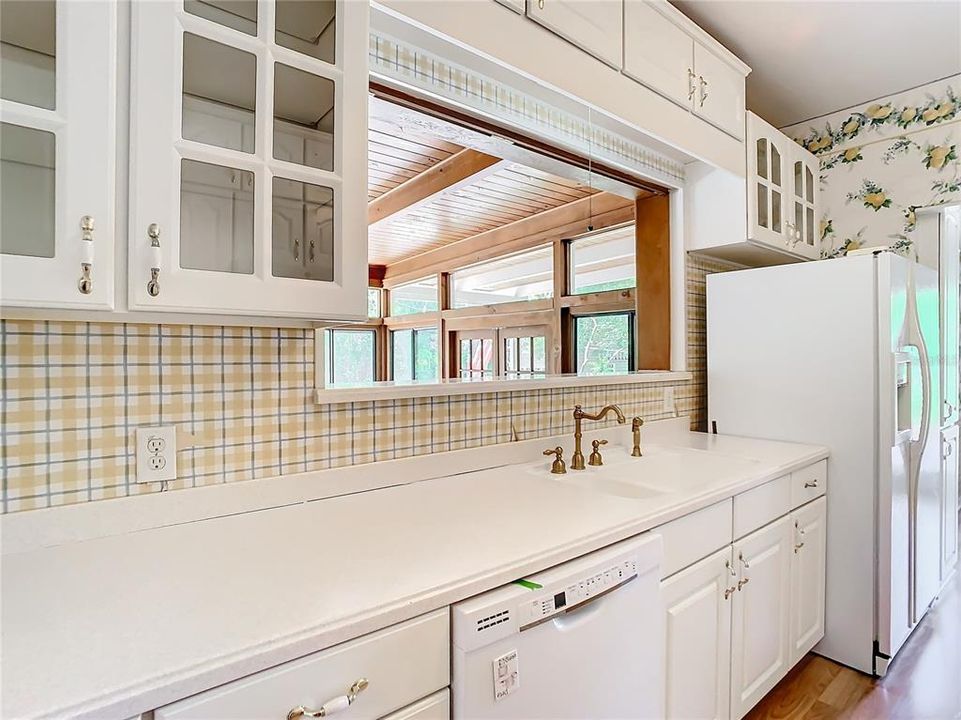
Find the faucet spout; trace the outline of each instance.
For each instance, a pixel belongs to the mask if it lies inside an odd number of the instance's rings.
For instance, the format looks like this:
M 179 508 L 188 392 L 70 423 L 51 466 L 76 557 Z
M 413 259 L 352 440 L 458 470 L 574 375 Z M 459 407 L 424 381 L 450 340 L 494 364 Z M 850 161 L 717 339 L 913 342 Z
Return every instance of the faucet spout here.
M 617 405 L 611 404 L 601 409 L 597 414 L 591 414 L 584 412 L 580 405 L 576 405 L 574 409 L 573 415 L 575 422 L 575 448 L 570 467 L 574 470 L 584 470 L 586 466 L 584 457 L 581 446 L 582 438 L 582 419 L 591 420 L 595 421 L 604 419 L 610 412 L 614 412 L 617 418 L 618 423 L 623 424 L 627 421 L 623 413 Z

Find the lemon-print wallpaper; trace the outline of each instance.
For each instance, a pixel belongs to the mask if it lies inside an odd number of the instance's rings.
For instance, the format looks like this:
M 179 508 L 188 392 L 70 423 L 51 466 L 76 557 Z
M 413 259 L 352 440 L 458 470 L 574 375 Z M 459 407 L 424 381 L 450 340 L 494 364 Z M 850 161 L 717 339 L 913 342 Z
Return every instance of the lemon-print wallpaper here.
M 823 257 L 837 257 L 863 246 L 891 246 L 909 256 L 915 255 L 913 234 L 916 227 L 916 210 L 923 206 L 961 202 L 961 74 L 878 100 L 785 128 L 784 132 L 819 157 L 822 212 L 820 223 Z

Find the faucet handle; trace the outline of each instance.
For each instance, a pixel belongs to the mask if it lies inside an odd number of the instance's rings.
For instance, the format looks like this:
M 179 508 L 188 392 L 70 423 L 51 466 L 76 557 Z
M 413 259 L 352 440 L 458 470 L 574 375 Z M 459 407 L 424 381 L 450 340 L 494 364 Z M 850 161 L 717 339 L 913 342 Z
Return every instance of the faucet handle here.
M 592 446 L 593 450 L 589 457 L 588 464 L 592 466 L 599 466 L 603 465 L 603 460 L 599 448 L 601 445 L 605 445 L 609 442 L 605 439 L 600 440 L 592 440 Z
M 566 465 L 563 456 L 564 451 L 560 445 L 555 448 L 549 449 L 543 451 L 543 455 L 547 456 L 554 455 L 555 457 L 551 464 L 551 468 L 550 472 L 553 474 L 566 474 Z

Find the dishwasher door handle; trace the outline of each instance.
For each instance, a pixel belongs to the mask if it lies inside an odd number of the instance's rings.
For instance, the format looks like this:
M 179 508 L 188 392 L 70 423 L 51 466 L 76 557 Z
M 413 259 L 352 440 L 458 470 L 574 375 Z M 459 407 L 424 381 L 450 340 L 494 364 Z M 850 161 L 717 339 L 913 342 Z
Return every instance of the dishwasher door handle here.
M 545 621 L 551 621 L 560 631 L 568 631 L 586 624 L 599 614 L 603 607 L 602 601 L 608 598 L 613 593 L 621 589 L 638 576 L 634 575 L 619 584 L 604 591 L 578 604 L 567 609 L 562 613 L 546 618 Z M 521 629 L 527 629 L 531 625 Z

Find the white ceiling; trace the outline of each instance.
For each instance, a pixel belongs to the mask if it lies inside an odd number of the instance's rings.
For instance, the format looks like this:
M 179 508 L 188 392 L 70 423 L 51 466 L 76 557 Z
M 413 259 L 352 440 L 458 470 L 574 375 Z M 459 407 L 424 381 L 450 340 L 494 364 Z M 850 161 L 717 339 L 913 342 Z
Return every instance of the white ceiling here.
M 879 98 L 961 72 L 961 4 L 955 0 L 834 1 L 830 0 L 671 0 L 673 4 L 752 67 L 747 83 L 747 107 L 780 128 Z

